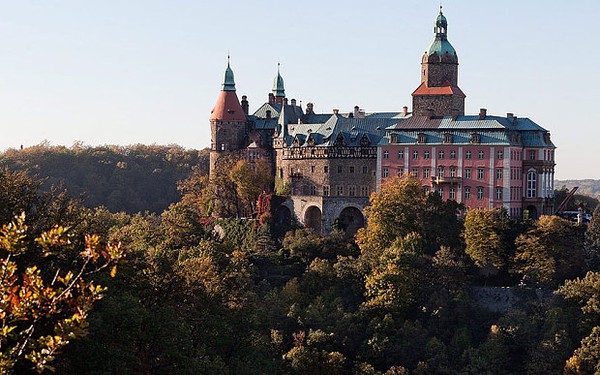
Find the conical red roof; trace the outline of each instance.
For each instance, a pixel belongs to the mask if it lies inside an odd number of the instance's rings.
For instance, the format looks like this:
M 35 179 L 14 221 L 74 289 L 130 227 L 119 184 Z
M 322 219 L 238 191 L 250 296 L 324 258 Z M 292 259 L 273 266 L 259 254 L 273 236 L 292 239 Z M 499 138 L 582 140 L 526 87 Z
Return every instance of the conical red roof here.
M 221 91 L 218 96 L 217 101 L 215 106 L 211 112 L 210 120 L 233 121 L 246 121 L 246 116 L 242 108 L 235 91 Z

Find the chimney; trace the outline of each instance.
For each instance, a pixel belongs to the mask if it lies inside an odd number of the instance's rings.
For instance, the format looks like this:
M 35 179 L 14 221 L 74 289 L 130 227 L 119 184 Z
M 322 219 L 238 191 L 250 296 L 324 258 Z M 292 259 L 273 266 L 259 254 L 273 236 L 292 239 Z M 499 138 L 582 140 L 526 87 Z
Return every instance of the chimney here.
M 359 106 L 354 106 L 353 117 L 358 118 L 359 118 L 360 114 L 359 115 L 360 111 Z
M 242 98 L 241 102 L 241 106 L 245 114 L 248 115 L 249 111 L 249 103 L 246 95 L 243 95 Z
M 514 117 L 514 113 L 507 113 L 506 117 L 509 119 L 512 119 Z
M 309 103 L 311 102 L 307 103 L 306 114 L 310 114 L 314 113 L 313 110 L 313 103 Z
M 482 120 L 486 118 L 487 114 L 487 109 L 485 108 L 480 108 L 479 117 L 480 120 Z
M 338 115 L 339 113 L 339 109 L 333 109 L 333 113 L 334 115 Z
M 517 116 L 513 116 L 513 124 L 515 127 L 518 123 L 518 119 Z
M 408 113 L 408 108 L 407 106 L 403 106 L 402 114 L 404 118 L 405 117 L 406 117 Z
M 271 119 L 271 110 L 266 110 L 266 117 L 267 119 Z
M 273 93 L 269 93 L 268 96 L 268 103 L 270 104 L 274 104 L 275 102 L 275 98 Z
M 291 104 L 292 106 L 296 106 L 296 99 L 291 99 Z
M 288 105 L 288 99 L 286 98 L 283 99 L 283 104 L 286 105 Z

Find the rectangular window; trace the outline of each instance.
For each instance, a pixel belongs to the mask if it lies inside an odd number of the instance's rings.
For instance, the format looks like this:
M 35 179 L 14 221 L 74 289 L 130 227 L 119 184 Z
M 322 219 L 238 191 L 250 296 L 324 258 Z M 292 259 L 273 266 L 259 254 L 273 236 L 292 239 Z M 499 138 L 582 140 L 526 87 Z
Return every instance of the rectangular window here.
M 337 186 L 337 194 L 338 196 L 342 196 L 344 193 L 344 187 L 342 186 Z
M 471 179 L 471 168 L 466 168 L 465 171 L 465 178 L 467 179 Z
M 388 159 L 389 157 L 389 151 L 385 150 L 387 151 L 384 151 L 383 156 L 384 159 Z
M 478 168 L 477 173 L 477 178 L 481 180 L 484 179 L 484 169 L 482 168 Z
M 328 173 L 329 168 L 327 167 L 329 166 L 324 166 L 323 169 L 324 173 Z
M 482 187 L 477 187 L 477 198 L 478 200 L 482 200 L 484 195 L 484 188 Z
M 309 195 L 316 195 L 316 187 L 313 185 L 311 185 L 309 189 Z
M 361 196 L 366 197 L 370 196 L 369 195 L 369 193 L 368 186 L 361 186 Z
M 418 151 L 413 151 L 413 159 L 418 159 Z
M 438 177 L 444 177 L 444 168 L 445 167 L 442 166 L 438 167 Z
M 428 151 L 424 151 L 424 159 L 430 159 L 430 152 Z
M 529 153 L 529 160 L 536 160 L 536 151 L 534 150 L 530 150 Z
M 430 176 L 430 169 L 428 168 L 424 168 L 423 171 L 423 178 L 429 178 Z
M 349 166 L 349 173 L 353 174 L 355 169 L 355 167 L 353 166 Z
M 465 159 L 469 159 L 469 161 L 472 157 L 472 152 L 470 151 L 466 151 L 465 155 Z
M 389 176 L 389 171 L 387 167 L 386 167 L 382 169 L 384 170 L 383 171 L 382 175 L 385 179 L 386 178 Z
M 418 168 L 412 168 L 412 174 L 414 177 L 418 177 Z
M 440 150 L 438 153 L 438 158 L 440 159 L 444 159 L 445 154 L 443 150 Z
M 452 166 L 450 168 L 450 177 L 456 177 L 456 167 Z
M 342 166 L 338 166 L 337 168 L 337 172 L 340 173 L 344 172 L 343 171 L 343 167 Z
M 404 155 L 404 152 L 402 151 L 398 151 L 398 159 L 403 159 Z
M 498 160 L 502 160 L 503 158 L 503 151 L 501 150 L 497 152 L 497 158 Z
M 456 159 L 456 151 L 452 150 L 451 152 L 450 150 L 450 159 Z
M 534 198 L 536 197 L 537 185 L 537 176 L 535 171 L 529 171 L 527 174 L 526 186 L 527 190 L 526 189 L 527 198 Z
M 466 200 L 470 199 L 471 193 L 471 188 L 467 186 L 467 187 L 463 188 L 465 189 L 464 192 L 464 196 L 465 200 Z
M 323 186 L 323 196 L 329 196 L 330 192 L 329 186 Z
M 364 174 L 368 173 L 368 168 L 367 166 L 363 166 L 362 169 L 362 173 Z
M 478 159 L 483 159 L 484 157 L 484 152 L 483 150 L 479 150 L 478 153 Z
M 439 196 L 443 198 L 444 194 L 444 190 L 443 187 L 439 187 L 437 193 L 438 191 Z
M 454 200 L 456 200 L 456 193 L 455 188 L 450 188 L 449 193 L 449 199 Z
M 315 166 L 313 165 L 311 165 L 311 173 L 314 173 L 315 171 Z
M 397 168 L 397 174 L 398 176 L 402 176 L 404 172 L 403 168 Z
M 503 177 L 503 169 L 501 168 L 497 168 L 496 171 L 496 179 L 502 179 Z
M 502 200 L 503 193 L 503 189 L 501 187 L 497 187 L 496 190 L 496 199 L 498 200 Z
M 355 196 L 356 194 L 356 187 L 354 185 L 350 185 L 349 187 L 348 185 L 348 196 Z

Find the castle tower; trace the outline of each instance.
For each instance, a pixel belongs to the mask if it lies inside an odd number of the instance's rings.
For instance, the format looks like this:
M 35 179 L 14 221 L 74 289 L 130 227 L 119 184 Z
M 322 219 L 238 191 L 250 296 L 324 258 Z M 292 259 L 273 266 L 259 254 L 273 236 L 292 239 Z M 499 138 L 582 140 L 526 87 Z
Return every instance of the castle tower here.
M 421 71 L 421 84 L 413 93 L 413 114 L 423 116 L 441 116 L 464 115 L 464 105 L 465 95 L 458 86 L 458 57 L 456 51 L 447 39 L 447 21 L 440 6 L 440 12 L 436 20 L 434 28 L 435 38 L 422 58 Z
M 280 73 L 280 65 L 278 62 L 277 76 L 275 77 L 271 94 L 269 94 L 269 104 L 284 104 L 285 100 L 285 96 L 284 81 Z
M 233 72 L 230 65 L 228 56 L 228 62 L 221 91 L 217 99 L 215 106 L 211 112 L 210 120 L 211 136 L 210 171 L 214 169 L 216 161 L 220 155 L 228 153 L 233 153 L 246 147 L 246 139 L 248 132 L 246 114 L 239 101 L 236 92 Z

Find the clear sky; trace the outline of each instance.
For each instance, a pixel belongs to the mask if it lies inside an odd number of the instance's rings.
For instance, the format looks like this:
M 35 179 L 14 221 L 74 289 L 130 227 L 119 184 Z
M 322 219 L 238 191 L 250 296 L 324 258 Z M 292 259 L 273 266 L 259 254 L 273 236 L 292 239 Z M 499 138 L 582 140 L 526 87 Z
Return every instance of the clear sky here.
M 316 111 L 329 112 L 334 108 L 349 112 L 356 104 L 368 112 L 401 110 L 402 105 L 411 105 L 411 92 L 418 86 L 421 56 L 433 38 L 433 25 L 440 1 L 418 0 L 318 0 L 293 1 L 111 0 L 93 1 L 71 0 L 0 0 L 0 149 L 38 144 L 44 141 L 69 146 L 78 140 L 88 145 L 109 144 L 175 144 L 197 149 L 209 146 L 210 138 L 208 118 L 222 83 L 228 50 L 235 75 L 238 96 L 248 95 L 252 112 L 267 99 L 279 60 L 288 98 L 314 103 Z M 557 148 L 556 178 L 600 178 L 600 49 L 598 45 L 600 0 L 504 0 L 500 1 L 444 0 L 444 13 L 448 19 L 448 36 L 459 55 L 460 69 L 459 85 L 466 94 L 466 112 L 476 114 L 481 106 L 487 108 L 489 114 L 504 115 L 508 112 L 532 119 L 550 131 Z

